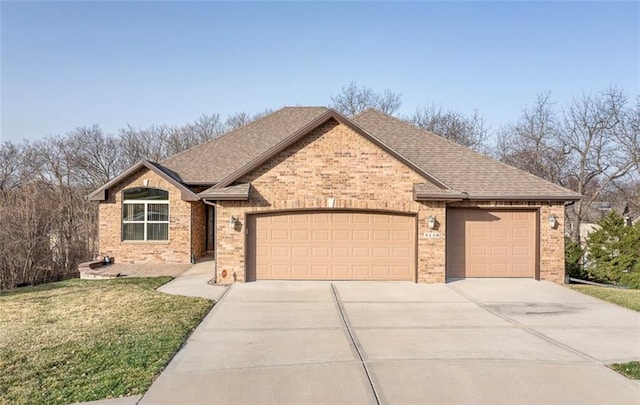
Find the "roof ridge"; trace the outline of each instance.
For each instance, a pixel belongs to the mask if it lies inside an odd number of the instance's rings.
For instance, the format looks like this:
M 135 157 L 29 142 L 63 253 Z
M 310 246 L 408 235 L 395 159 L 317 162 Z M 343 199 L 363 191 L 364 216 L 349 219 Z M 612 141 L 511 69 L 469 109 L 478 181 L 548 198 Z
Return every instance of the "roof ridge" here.
M 370 112 L 376 112 L 381 114 L 385 114 L 384 113 L 372 107 L 369 107 L 349 118 L 351 120 Z M 386 113 L 385 115 L 387 115 Z
M 303 109 L 310 108 L 319 108 L 317 107 L 305 107 L 287 106 L 283 106 L 277 110 L 270 113 L 246 124 L 232 130 L 226 132 L 218 136 L 204 142 L 195 145 L 189 148 L 177 153 L 170 156 L 162 160 L 161 163 L 166 163 L 174 158 L 192 150 L 214 142 L 233 134 L 240 130 L 244 130 L 247 128 L 251 127 L 267 118 L 272 116 L 285 110 L 303 108 Z
M 577 195 L 578 193 L 565 187 L 559 185 L 525 170 L 521 169 L 479 152 L 444 137 L 422 128 L 409 122 L 388 114 L 386 114 L 374 109 L 367 109 L 373 112 L 396 121 L 401 124 L 413 127 L 419 130 L 425 134 L 436 138 L 450 144 L 455 147 L 464 149 L 465 151 L 470 152 L 486 160 L 497 163 L 510 169 L 511 170 L 515 170 L 521 172 L 534 179 L 543 181 L 559 189 L 571 191 Z

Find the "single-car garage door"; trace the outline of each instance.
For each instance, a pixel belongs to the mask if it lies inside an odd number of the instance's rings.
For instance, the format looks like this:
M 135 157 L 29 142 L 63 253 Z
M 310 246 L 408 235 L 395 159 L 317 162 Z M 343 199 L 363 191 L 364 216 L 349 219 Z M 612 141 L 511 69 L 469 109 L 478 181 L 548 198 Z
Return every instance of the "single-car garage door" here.
M 247 265 L 248 279 L 315 280 L 415 280 L 415 216 L 376 212 L 301 211 L 296 212 L 248 215 Z
M 537 215 L 535 211 L 510 210 L 457 209 L 447 209 L 447 223 L 446 260 L 447 278 L 484 277 L 527 277 L 532 278 L 536 276 L 537 253 L 536 240 L 536 219 Z

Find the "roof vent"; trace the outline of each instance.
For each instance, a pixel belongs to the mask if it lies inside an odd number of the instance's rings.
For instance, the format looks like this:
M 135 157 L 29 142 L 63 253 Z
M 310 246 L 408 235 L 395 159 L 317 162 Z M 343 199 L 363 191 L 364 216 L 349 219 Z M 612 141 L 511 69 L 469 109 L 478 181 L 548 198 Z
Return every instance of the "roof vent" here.
M 612 207 L 611 203 L 607 202 L 604 202 L 603 204 L 602 202 L 598 209 L 602 211 L 609 211 L 613 208 Z

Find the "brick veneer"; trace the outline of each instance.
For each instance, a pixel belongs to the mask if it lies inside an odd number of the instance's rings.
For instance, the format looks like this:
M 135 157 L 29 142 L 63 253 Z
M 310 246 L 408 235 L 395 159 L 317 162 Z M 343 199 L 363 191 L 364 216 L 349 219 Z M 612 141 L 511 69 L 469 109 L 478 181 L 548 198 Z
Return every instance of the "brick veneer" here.
M 425 182 L 421 176 L 368 140 L 336 121 L 329 121 L 252 172 L 242 177 L 239 182 L 251 182 L 252 188 L 249 201 L 219 201 L 216 206 L 216 270 L 218 283 L 241 282 L 246 281 L 245 266 L 246 215 L 259 212 L 327 209 L 327 198 L 335 198 L 335 209 L 376 210 L 414 214 L 417 218 L 417 252 L 415 281 L 427 283 L 441 283 L 445 281 L 446 207 L 445 202 L 417 202 L 413 200 L 413 184 Z M 142 169 L 110 189 L 108 199 L 99 204 L 99 254 L 114 256 L 118 262 L 143 263 L 148 262 L 189 263 L 192 251 L 197 258 L 205 254 L 206 243 L 206 207 L 202 202 L 192 203 L 182 201 L 180 191 L 149 169 Z M 130 187 L 143 187 L 146 179 L 148 186 L 169 190 L 170 204 L 169 242 L 121 242 L 121 191 Z M 520 208 L 536 209 L 538 213 L 538 230 L 540 238 L 538 279 L 564 282 L 564 207 L 562 203 L 491 201 L 479 202 L 465 201 L 449 203 L 449 207 Z M 436 217 L 439 237 L 427 238 L 423 235 L 428 231 L 427 220 L 431 214 Z M 552 213 L 559 219 L 559 226 L 552 230 L 548 224 L 548 218 Z M 240 218 L 240 226 L 232 230 L 228 224 L 230 216 Z M 221 277 L 224 269 L 228 277 Z
M 252 172 L 243 177 L 239 182 L 252 182 L 250 201 L 221 201 L 217 203 L 216 250 L 217 282 L 222 283 L 246 281 L 245 266 L 246 215 L 258 212 L 307 209 L 327 209 L 327 198 L 336 198 L 335 209 L 379 210 L 412 213 L 417 216 L 417 282 L 440 283 L 445 281 L 446 204 L 442 202 L 413 202 L 413 184 L 425 182 L 423 178 L 374 144 L 345 126 L 333 121 L 323 125 Z M 451 205 L 470 207 L 505 207 L 524 206 L 538 210 L 539 231 L 541 238 L 539 279 L 564 282 L 564 208 L 562 203 L 544 204 L 536 202 L 462 202 Z M 424 234 L 429 231 L 426 221 L 431 214 L 437 218 L 439 238 L 425 238 Z M 559 220 L 559 227 L 550 230 L 547 220 L 552 212 Z M 241 219 L 241 225 L 232 230 L 227 223 L 231 216 Z M 224 269 L 228 277 L 221 277 Z
M 245 280 L 245 245 L 246 233 L 244 229 L 247 214 L 266 211 L 327 208 L 327 198 L 336 198 L 335 209 L 381 210 L 417 214 L 418 237 L 416 282 L 444 282 L 444 245 L 445 237 L 443 225 L 438 230 L 442 237 L 427 239 L 421 237 L 427 230 L 427 218 L 432 214 L 444 222 L 445 206 L 443 202 L 421 203 L 413 201 L 413 184 L 425 182 L 421 176 L 371 142 L 349 128 L 334 121 L 330 121 L 277 155 L 264 165 L 243 177 L 239 182 L 252 182 L 250 201 L 221 201 L 217 203 L 216 252 L 217 281 L 221 283 Z M 231 215 L 241 219 L 241 226 L 231 230 L 227 223 Z M 223 270 L 227 270 L 227 279 L 222 278 Z
M 191 243 L 192 237 L 204 240 L 204 236 L 198 237 L 199 231 L 192 231 L 192 206 L 194 213 L 193 218 L 195 222 L 199 222 L 199 206 L 204 205 L 200 202 L 196 203 L 191 203 L 181 200 L 181 192 L 175 187 L 152 171 L 145 168 L 135 173 L 122 182 L 110 188 L 107 200 L 99 203 L 99 254 L 113 256 L 118 263 L 151 263 L 155 262 L 174 263 L 189 263 L 191 259 Z M 122 210 L 122 190 L 133 187 L 145 187 L 145 179 L 148 187 L 158 188 L 169 191 L 169 217 L 169 242 L 122 241 L 122 225 L 121 220 Z

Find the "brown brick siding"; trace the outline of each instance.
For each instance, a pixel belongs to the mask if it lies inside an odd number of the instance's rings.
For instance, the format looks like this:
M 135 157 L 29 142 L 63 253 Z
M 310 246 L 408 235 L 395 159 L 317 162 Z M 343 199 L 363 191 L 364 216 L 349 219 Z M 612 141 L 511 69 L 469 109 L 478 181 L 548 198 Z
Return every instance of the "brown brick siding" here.
M 245 281 L 245 233 L 244 224 L 248 213 L 263 211 L 327 208 L 327 198 L 336 198 L 335 209 L 379 210 L 412 213 L 418 216 L 417 282 L 444 282 L 444 227 L 439 228 L 440 238 L 425 239 L 422 235 L 427 231 L 426 220 L 431 214 L 444 221 L 445 212 L 444 203 L 420 203 L 413 201 L 413 184 L 424 182 L 422 177 L 369 141 L 345 126 L 332 120 L 280 153 L 263 166 L 243 177 L 240 182 L 252 182 L 250 201 L 220 201 L 217 205 L 216 247 L 218 282 Z M 227 223 L 232 215 L 241 219 L 241 226 L 232 230 Z M 227 269 L 227 278 L 223 280 L 221 272 Z
M 257 212 L 327 209 L 327 198 L 336 198 L 335 209 L 374 210 L 408 213 L 417 215 L 417 235 L 416 282 L 438 283 L 445 282 L 446 206 L 444 202 L 413 202 L 413 184 L 425 182 L 421 176 L 366 139 L 345 126 L 333 121 L 323 125 L 252 172 L 242 177 L 239 182 L 252 182 L 250 201 L 219 201 L 216 206 L 216 266 L 218 283 L 245 281 L 245 263 L 246 215 Z M 200 202 L 190 203 L 181 200 L 180 191 L 149 169 L 142 169 L 110 189 L 108 200 L 99 204 L 99 227 L 100 253 L 115 257 L 117 262 L 144 263 L 162 262 L 171 263 L 189 263 L 192 251 L 198 257 L 204 255 L 206 247 L 206 205 Z M 143 186 L 146 178 L 148 186 L 168 190 L 170 194 L 170 242 L 121 242 L 121 192 L 124 188 Z M 492 201 L 480 202 L 467 201 L 448 204 L 453 207 L 529 208 L 538 210 L 539 254 L 539 278 L 560 283 L 564 282 L 564 207 L 562 203 Z M 427 220 L 431 214 L 437 218 L 437 238 L 426 238 Z M 552 213 L 559 219 L 559 227 L 550 230 L 547 219 Z M 240 226 L 232 229 L 228 226 L 231 215 L 240 219 Z M 222 270 L 227 270 L 227 278 L 222 278 Z
M 99 203 L 99 254 L 113 256 L 117 263 L 152 263 L 156 262 L 173 263 L 189 263 L 191 256 L 191 236 L 192 204 L 181 200 L 181 192 L 175 187 L 152 171 L 144 168 L 131 175 L 127 180 L 117 184 L 109 189 L 107 200 Z M 145 187 L 144 180 L 148 180 L 148 187 L 163 189 L 169 191 L 169 213 L 170 217 L 168 242 L 122 241 L 122 190 L 132 187 Z

